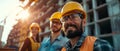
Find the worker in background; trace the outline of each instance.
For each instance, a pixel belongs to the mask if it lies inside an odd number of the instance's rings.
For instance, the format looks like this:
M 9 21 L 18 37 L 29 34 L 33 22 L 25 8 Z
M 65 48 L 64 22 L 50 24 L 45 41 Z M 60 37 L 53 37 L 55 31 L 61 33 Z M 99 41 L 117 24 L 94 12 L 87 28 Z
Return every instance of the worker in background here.
M 105 40 L 99 39 L 94 36 L 87 36 L 84 32 L 85 29 L 84 29 L 86 25 L 86 13 L 84 9 L 83 8 L 80 3 L 72 1 L 68 2 L 63 6 L 63 7 L 61 11 L 62 17 L 61 16 L 61 21 L 63 25 L 63 30 L 65 34 L 65 35 L 69 40 L 66 44 L 62 49 L 61 51 L 113 51 L 113 49 L 111 45 Z
M 61 29 L 62 25 L 60 21 L 61 13 L 60 12 L 57 12 L 53 13 L 49 20 L 50 20 L 50 28 L 51 32 L 50 36 L 44 38 L 41 44 L 41 48 L 40 46 L 39 51 L 60 51 L 63 46 L 68 40 L 68 39 L 61 34 Z
M 38 51 L 39 46 L 40 46 L 39 33 L 40 31 L 41 33 L 41 29 L 38 23 L 32 23 L 29 28 L 30 29 L 30 33 L 33 35 L 30 37 L 26 38 L 22 46 L 19 51 Z

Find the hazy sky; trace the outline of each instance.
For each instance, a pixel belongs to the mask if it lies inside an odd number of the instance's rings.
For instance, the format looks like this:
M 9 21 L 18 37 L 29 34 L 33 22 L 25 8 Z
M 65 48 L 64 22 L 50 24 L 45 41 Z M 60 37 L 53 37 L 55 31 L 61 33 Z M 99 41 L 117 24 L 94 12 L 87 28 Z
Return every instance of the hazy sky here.
M 0 0 L 0 21 L 1 21 L 6 17 L 8 16 L 9 17 L 5 20 L 7 20 L 5 26 L 4 24 L 4 29 L 3 33 L 2 38 L 1 40 L 5 42 L 6 42 L 7 38 L 9 33 L 12 28 L 12 26 L 16 23 L 14 19 L 15 16 L 11 16 L 14 12 L 15 8 L 19 5 L 19 0 Z M 1 23 L 0 22 L 0 24 L 1 24 Z

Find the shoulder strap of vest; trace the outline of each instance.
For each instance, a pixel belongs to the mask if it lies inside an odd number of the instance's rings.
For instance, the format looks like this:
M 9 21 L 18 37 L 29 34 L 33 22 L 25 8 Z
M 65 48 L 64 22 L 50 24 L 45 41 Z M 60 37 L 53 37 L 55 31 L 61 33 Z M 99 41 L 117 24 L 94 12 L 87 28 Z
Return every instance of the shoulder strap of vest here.
M 84 41 L 81 47 L 80 46 L 80 51 L 90 51 L 88 50 L 93 51 L 94 44 L 97 38 L 93 36 L 87 36 Z M 64 47 L 60 50 L 62 51 L 66 51 L 66 48 Z M 89 47 L 90 47 L 90 48 L 89 49 Z
M 29 38 L 32 44 L 33 43 L 34 43 L 33 39 L 30 37 Z
M 81 47 L 80 46 L 80 51 L 93 51 L 94 45 L 95 42 L 97 38 L 93 36 L 87 36 L 84 41 Z
M 62 47 L 61 51 L 66 51 L 66 48 L 64 47 Z

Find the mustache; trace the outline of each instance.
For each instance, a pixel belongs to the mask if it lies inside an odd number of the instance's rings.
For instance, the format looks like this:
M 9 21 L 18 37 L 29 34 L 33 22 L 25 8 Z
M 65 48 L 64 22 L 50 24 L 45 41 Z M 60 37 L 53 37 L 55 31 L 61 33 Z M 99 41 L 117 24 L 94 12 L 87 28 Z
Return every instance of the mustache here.
M 77 30 L 77 26 L 73 24 L 68 24 L 64 27 L 67 29 L 69 28 L 67 27 L 75 27 Z
M 58 27 L 54 25 L 51 27 L 53 27 L 57 28 Z

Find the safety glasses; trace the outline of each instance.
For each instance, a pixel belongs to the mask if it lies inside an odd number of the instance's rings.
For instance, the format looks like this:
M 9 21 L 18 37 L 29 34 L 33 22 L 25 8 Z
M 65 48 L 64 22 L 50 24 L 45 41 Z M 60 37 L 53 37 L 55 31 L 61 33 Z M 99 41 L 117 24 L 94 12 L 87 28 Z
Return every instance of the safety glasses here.
M 76 14 L 72 14 L 62 17 L 61 22 L 65 22 L 69 20 L 77 20 L 75 19 L 79 18 L 83 19 L 83 15 L 79 13 L 74 13 Z
M 58 20 L 52 20 L 51 23 L 53 24 L 57 24 L 58 25 L 62 23 Z

